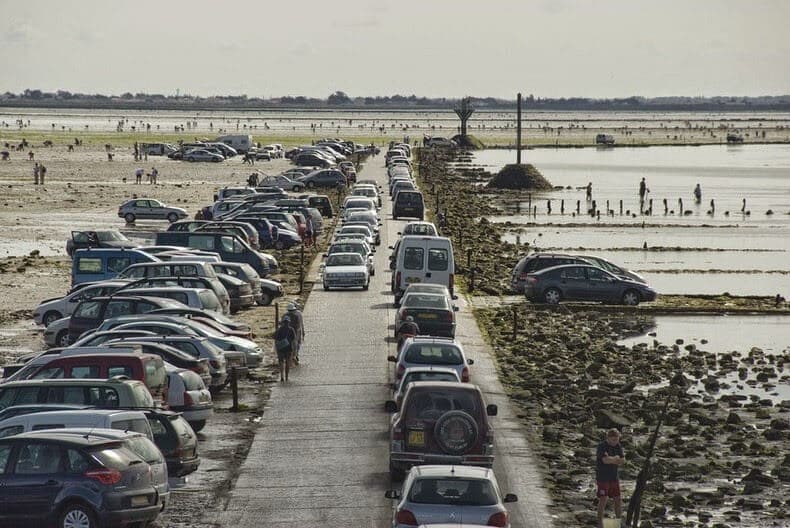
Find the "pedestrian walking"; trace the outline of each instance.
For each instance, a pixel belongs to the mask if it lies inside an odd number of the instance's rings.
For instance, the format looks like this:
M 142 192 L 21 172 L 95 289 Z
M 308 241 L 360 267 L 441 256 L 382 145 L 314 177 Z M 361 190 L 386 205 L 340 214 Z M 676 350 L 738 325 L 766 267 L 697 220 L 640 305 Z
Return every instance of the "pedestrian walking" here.
M 288 305 L 286 317 L 288 316 L 289 323 L 295 335 L 292 358 L 293 364 L 298 366 L 299 362 L 299 354 L 305 337 L 305 333 L 303 319 L 303 315 L 296 302 L 292 302 Z
M 137 184 L 141 184 L 142 182 L 142 178 L 145 172 L 143 168 L 137 168 L 135 171 L 135 183 Z
M 608 429 L 606 439 L 598 445 L 596 456 L 596 475 L 598 506 L 597 516 L 598 520 L 598 528 L 603 528 L 604 513 L 609 498 L 613 499 L 615 515 L 619 521 L 622 514 L 622 501 L 619 483 L 618 468 L 625 462 L 625 454 L 620 442 L 620 432 L 616 429 Z
M 697 183 L 695 188 L 694 189 L 693 193 L 695 198 L 695 203 L 698 203 L 697 204 L 701 203 L 702 198 L 702 194 L 701 187 L 699 183 Z
M 37 161 L 33 167 L 34 185 L 38 185 L 39 183 L 40 167 L 38 163 Z
M 29 160 L 34 160 L 34 152 L 31 150 L 28 155 L 29 156 Z
M 290 318 L 288 314 L 285 314 L 280 321 L 274 337 L 274 348 L 277 355 L 280 374 L 280 381 L 287 381 L 289 376 L 291 357 L 295 335 L 290 323 Z
M 640 208 L 640 213 L 643 209 L 646 194 L 650 192 L 647 187 L 645 178 L 643 177 L 639 185 Z
M 39 183 L 43 186 L 45 182 L 45 178 L 47 170 L 45 166 L 41 163 L 39 170 Z
M 153 166 L 151 172 L 149 175 L 149 183 L 152 184 L 157 184 L 158 170 L 154 167 Z
M 589 182 L 586 188 L 586 199 L 588 202 L 592 200 L 592 184 L 593 183 Z

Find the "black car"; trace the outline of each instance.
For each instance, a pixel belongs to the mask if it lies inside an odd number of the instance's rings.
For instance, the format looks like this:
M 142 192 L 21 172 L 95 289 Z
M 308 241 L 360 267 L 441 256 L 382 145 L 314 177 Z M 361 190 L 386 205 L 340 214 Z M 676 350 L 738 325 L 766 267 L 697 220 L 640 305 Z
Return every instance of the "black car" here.
M 298 166 L 305 166 L 328 168 L 331 164 L 327 159 L 319 155 L 312 153 L 306 152 L 296 154 L 293 158 L 294 163 Z
M 526 282 L 527 275 L 547 268 L 569 264 L 592 264 L 592 262 L 586 260 L 582 257 L 573 255 L 550 253 L 532 253 L 520 259 L 514 267 L 511 274 L 511 288 L 517 293 L 523 293 Z
M 556 304 L 563 300 L 574 301 L 597 301 L 607 303 L 619 303 L 634 306 L 643 301 L 654 301 L 658 294 L 646 284 L 621 278 L 593 265 L 583 265 L 571 264 L 549 268 L 533 273 L 528 274 L 526 278 L 525 295 L 532 302 Z
M 91 231 L 72 231 L 71 237 L 66 244 L 67 255 L 72 256 L 77 249 L 96 248 L 121 248 L 128 249 L 136 247 L 140 245 L 130 240 L 117 230 L 103 230 Z
M 393 207 L 393 219 L 397 219 L 400 217 L 414 217 L 423 220 L 424 216 L 424 205 L 422 192 L 417 191 L 407 190 L 403 190 L 398 192 L 394 200 Z
M 119 441 L 96 436 L 59 433 L 56 429 L 26 433 L 0 439 L 0 522 L 2 526 L 54 525 L 63 528 L 74 526 L 126 526 L 132 524 L 146 525 L 156 519 L 161 509 L 149 465 Z
M 328 187 L 333 188 L 342 185 L 347 185 L 347 180 L 345 175 L 340 170 L 334 169 L 322 169 L 309 173 L 308 175 L 297 178 L 297 180 L 305 184 L 307 188 L 324 187 Z
M 160 410 L 151 410 L 145 409 L 145 413 L 153 432 L 155 443 L 165 457 L 169 476 L 184 476 L 197 470 L 200 463 L 197 447 L 197 436 L 187 421 L 178 413 Z

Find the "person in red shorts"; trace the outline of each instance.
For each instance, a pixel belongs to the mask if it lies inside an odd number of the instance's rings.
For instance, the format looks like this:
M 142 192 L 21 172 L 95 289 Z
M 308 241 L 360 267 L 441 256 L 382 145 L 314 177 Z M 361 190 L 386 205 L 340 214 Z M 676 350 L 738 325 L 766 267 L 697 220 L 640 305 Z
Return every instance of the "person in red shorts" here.
M 620 443 L 620 432 L 616 429 L 609 429 L 606 435 L 606 439 L 598 445 L 596 456 L 596 474 L 598 505 L 598 527 L 603 528 L 603 521 L 605 509 L 609 498 L 613 499 L 616 518 L 620 519 L 622 512 L 622 502 L 619 483 L 618 469 L 625 461 L 624 451 Z

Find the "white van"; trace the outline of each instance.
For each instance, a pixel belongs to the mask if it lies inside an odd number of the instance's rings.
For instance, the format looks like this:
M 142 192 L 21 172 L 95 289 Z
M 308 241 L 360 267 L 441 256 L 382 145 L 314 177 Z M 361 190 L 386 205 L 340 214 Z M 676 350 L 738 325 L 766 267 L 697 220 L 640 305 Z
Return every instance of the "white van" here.
M 153 440 L 152 430 L 145 414 L 141 411 L 109 409 L 85 409 L 83 410 L 51 411 L 18 415 L 7 419 L 0 422 L 0 438 L 36 430 L 71 428 L 77 427 L 103 429 L 112 429 L 139 432 Z
M 223 143 L 233 148 L 240 153 L 247 153 L 254 145 L 251 135 L 226 135 L 215 138 L 215 142 Z
M 454 257 L 451 239 L 444 237 L 437 237 L 408 235 L 401 237 L 398 247 L 392 290 L 395 296 L 395 303 L 399 303 L 405 289 L 409 284 L 420 283 L 440 284 L 446 286 L 452 295 L 454 286 Z

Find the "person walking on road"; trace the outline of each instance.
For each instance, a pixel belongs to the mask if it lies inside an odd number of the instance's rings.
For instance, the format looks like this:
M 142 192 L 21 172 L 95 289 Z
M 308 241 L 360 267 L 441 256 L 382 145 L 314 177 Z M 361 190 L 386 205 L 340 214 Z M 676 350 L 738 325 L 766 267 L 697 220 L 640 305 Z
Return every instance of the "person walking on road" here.
M 586 188 L 586 201 L 590 202 L 592 199 L 592 182 L 589 182 Z
M 646 184 L 645 178 L 643 177 L 639 185 L 640 208 L 640 212 L 643 211 L 646 194 L 650 192 Z
M 33 168 L 34 185 L 38 185 L 39 183 L 40 167 L 38 162 L 36 162 Z
M 143 168 L 137 168 L 135 171 L 135 183 L 137 184 L 141 184 L 142 182 L 142 178 L 145 172 Z
M 292 358 L 294 366 L 299 364 L 299 355 L 302 343 L 304 341 L 305 333 L 302 313 L 299 308 L 296 302 L 291 302 L 288 306 L 288 310 L 286 315 L 289 319 L 290 325 L 295 335 Z
M 596 456 L 596 475 L 598 506 L 597 514 L 598 522 L 598 528 L 603 528 L 604 513 L 609 498 L 613 498 L 615 515 L 619 521 L 622 514 L 622 503 L 618 473 L 618 467 L 624 463 L 625 459 L 624 451 L 620 443 L 620 432 L 616 429 L 608 429 L 606 439 L 598 445 Z
M 293 349 L 295 338 L 295 334 L 292 328 L 288 314 L 285 314 L 280 321 L 274 337 L 274 347 L 277 354 L 280 376 L 280 381 L 287 381 L 289 375 L 291 356 Z
M 42 163 L 39 168 L 39 183 L 42 185 L 46 184 L 45 183 L 45 178 L 47 170 L 45 166 Z

